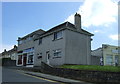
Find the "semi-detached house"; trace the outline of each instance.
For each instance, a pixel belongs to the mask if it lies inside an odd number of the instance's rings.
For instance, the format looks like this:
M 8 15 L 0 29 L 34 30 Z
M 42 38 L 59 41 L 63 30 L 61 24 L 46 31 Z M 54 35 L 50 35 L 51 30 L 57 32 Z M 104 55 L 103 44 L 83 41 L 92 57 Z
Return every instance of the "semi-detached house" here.
M 79 64 L 90 65 L 91 63 L 91 36 L 93 36 L 94 35 L 86 31 L 81 28 L 81 15 L 80 15 L 76 13 L 74 17 L 75 19 L 75 23 L 73 24 L 69 22 L 65 22 L 59 25 L 54 27 L 47 31 L 45 31 L 40 29 L 40 30 L 36 32 L 36 31 L 22 38 L 19 38 L 18 41 L 18 58 L 17 65 L 20 66 L 41 66 L 41 62 L 43 62 L 45 63 L 53 66 L 67 64 Z M 33 38 L 30 40 L 29 40 L 30 38 L 31 37 Z M 29 41 L 27 41 L 25 40 L 28 39 Z M 35 36 L 33 37 L 31 36 Z

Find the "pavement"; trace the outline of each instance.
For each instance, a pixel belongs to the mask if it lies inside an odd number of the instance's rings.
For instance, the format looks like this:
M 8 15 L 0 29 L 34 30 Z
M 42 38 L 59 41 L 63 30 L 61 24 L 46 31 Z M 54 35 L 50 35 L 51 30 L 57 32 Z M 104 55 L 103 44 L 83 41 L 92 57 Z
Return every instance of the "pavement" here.
M 26 74 L 34 76 L 43 78 L 51 80 L 56 81 L 63 83 L 67 83 L 71 84 L 75 83 L 80 84 L 91 84 L 93 83 L 89 83 L 82 81 L 75 80 L 61 77 L 55 76 L 49 74 L 45 74 L 38 72 L 34 72 L 21 70 L 18 70 L 18 71 L 23 73 Z
M 4 68 L 2 68 L 2 84 L 27 84 L 25 83 L 30 84 L 37 84 L 35 83 L 40 84 L 46 83 L 46 84 L 50 83 L 54 83 L 61 84 L 54 81 L 46 80 L 45 80 L 39 77 L 36 77 L 29 75 L 26 74 L 21 72 L 14 69 Z

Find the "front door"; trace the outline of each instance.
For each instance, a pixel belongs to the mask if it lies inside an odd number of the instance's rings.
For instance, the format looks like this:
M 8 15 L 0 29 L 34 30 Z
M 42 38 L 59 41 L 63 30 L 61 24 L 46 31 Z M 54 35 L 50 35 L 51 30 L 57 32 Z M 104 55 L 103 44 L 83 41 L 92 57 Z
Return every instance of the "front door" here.
M 26 66 L 27 58 L 27 54 L 23 54 L 23 66 Z
M 47 60 L 47 64 L 49 64 L 50 54 L 48 50 L 46 53 Z

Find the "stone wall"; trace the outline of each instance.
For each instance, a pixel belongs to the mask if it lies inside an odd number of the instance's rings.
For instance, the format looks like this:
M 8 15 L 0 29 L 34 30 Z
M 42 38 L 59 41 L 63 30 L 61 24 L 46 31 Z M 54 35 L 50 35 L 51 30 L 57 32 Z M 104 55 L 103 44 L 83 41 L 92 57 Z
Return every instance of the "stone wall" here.
M 95 71 L 81 70 L 71 69 L 59 68 L 55 68 L 46 64 L 42 62 L 41 72 L 50 74 L 64 77 L 69 78 L 80 80 L 92 82 L 120 82 L 120 72 L 111 72 L 99 71 Z

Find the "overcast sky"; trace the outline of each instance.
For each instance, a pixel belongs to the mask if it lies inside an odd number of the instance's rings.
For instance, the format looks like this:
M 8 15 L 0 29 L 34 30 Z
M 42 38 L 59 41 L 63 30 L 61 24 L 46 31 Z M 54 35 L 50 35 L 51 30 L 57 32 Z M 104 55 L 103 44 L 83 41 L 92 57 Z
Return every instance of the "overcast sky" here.
M 94 34 L 91 46 L 92 48 L 92 50 L 102 46 L 101 45 L 103 44 L 118 45 L 118 3 L 116 3 L 120 0 L 85 0 L 82 2 L 15 2 L 3 2 L 2 5 L 2 48 L 0 51 L 0 52 L 4 50 L 5 49 L 9 50 L 10 49 L 16 44 L 17 46 L 17 41 L 16 41 L 18 37 L 22 37 L 36 30 L 40 29 L 47 30 L 64 22 L 67 21 L 74 23 L 74 15 L 76 12 L 80 14 L 81 14 L 82 20 L 82 28 Z

